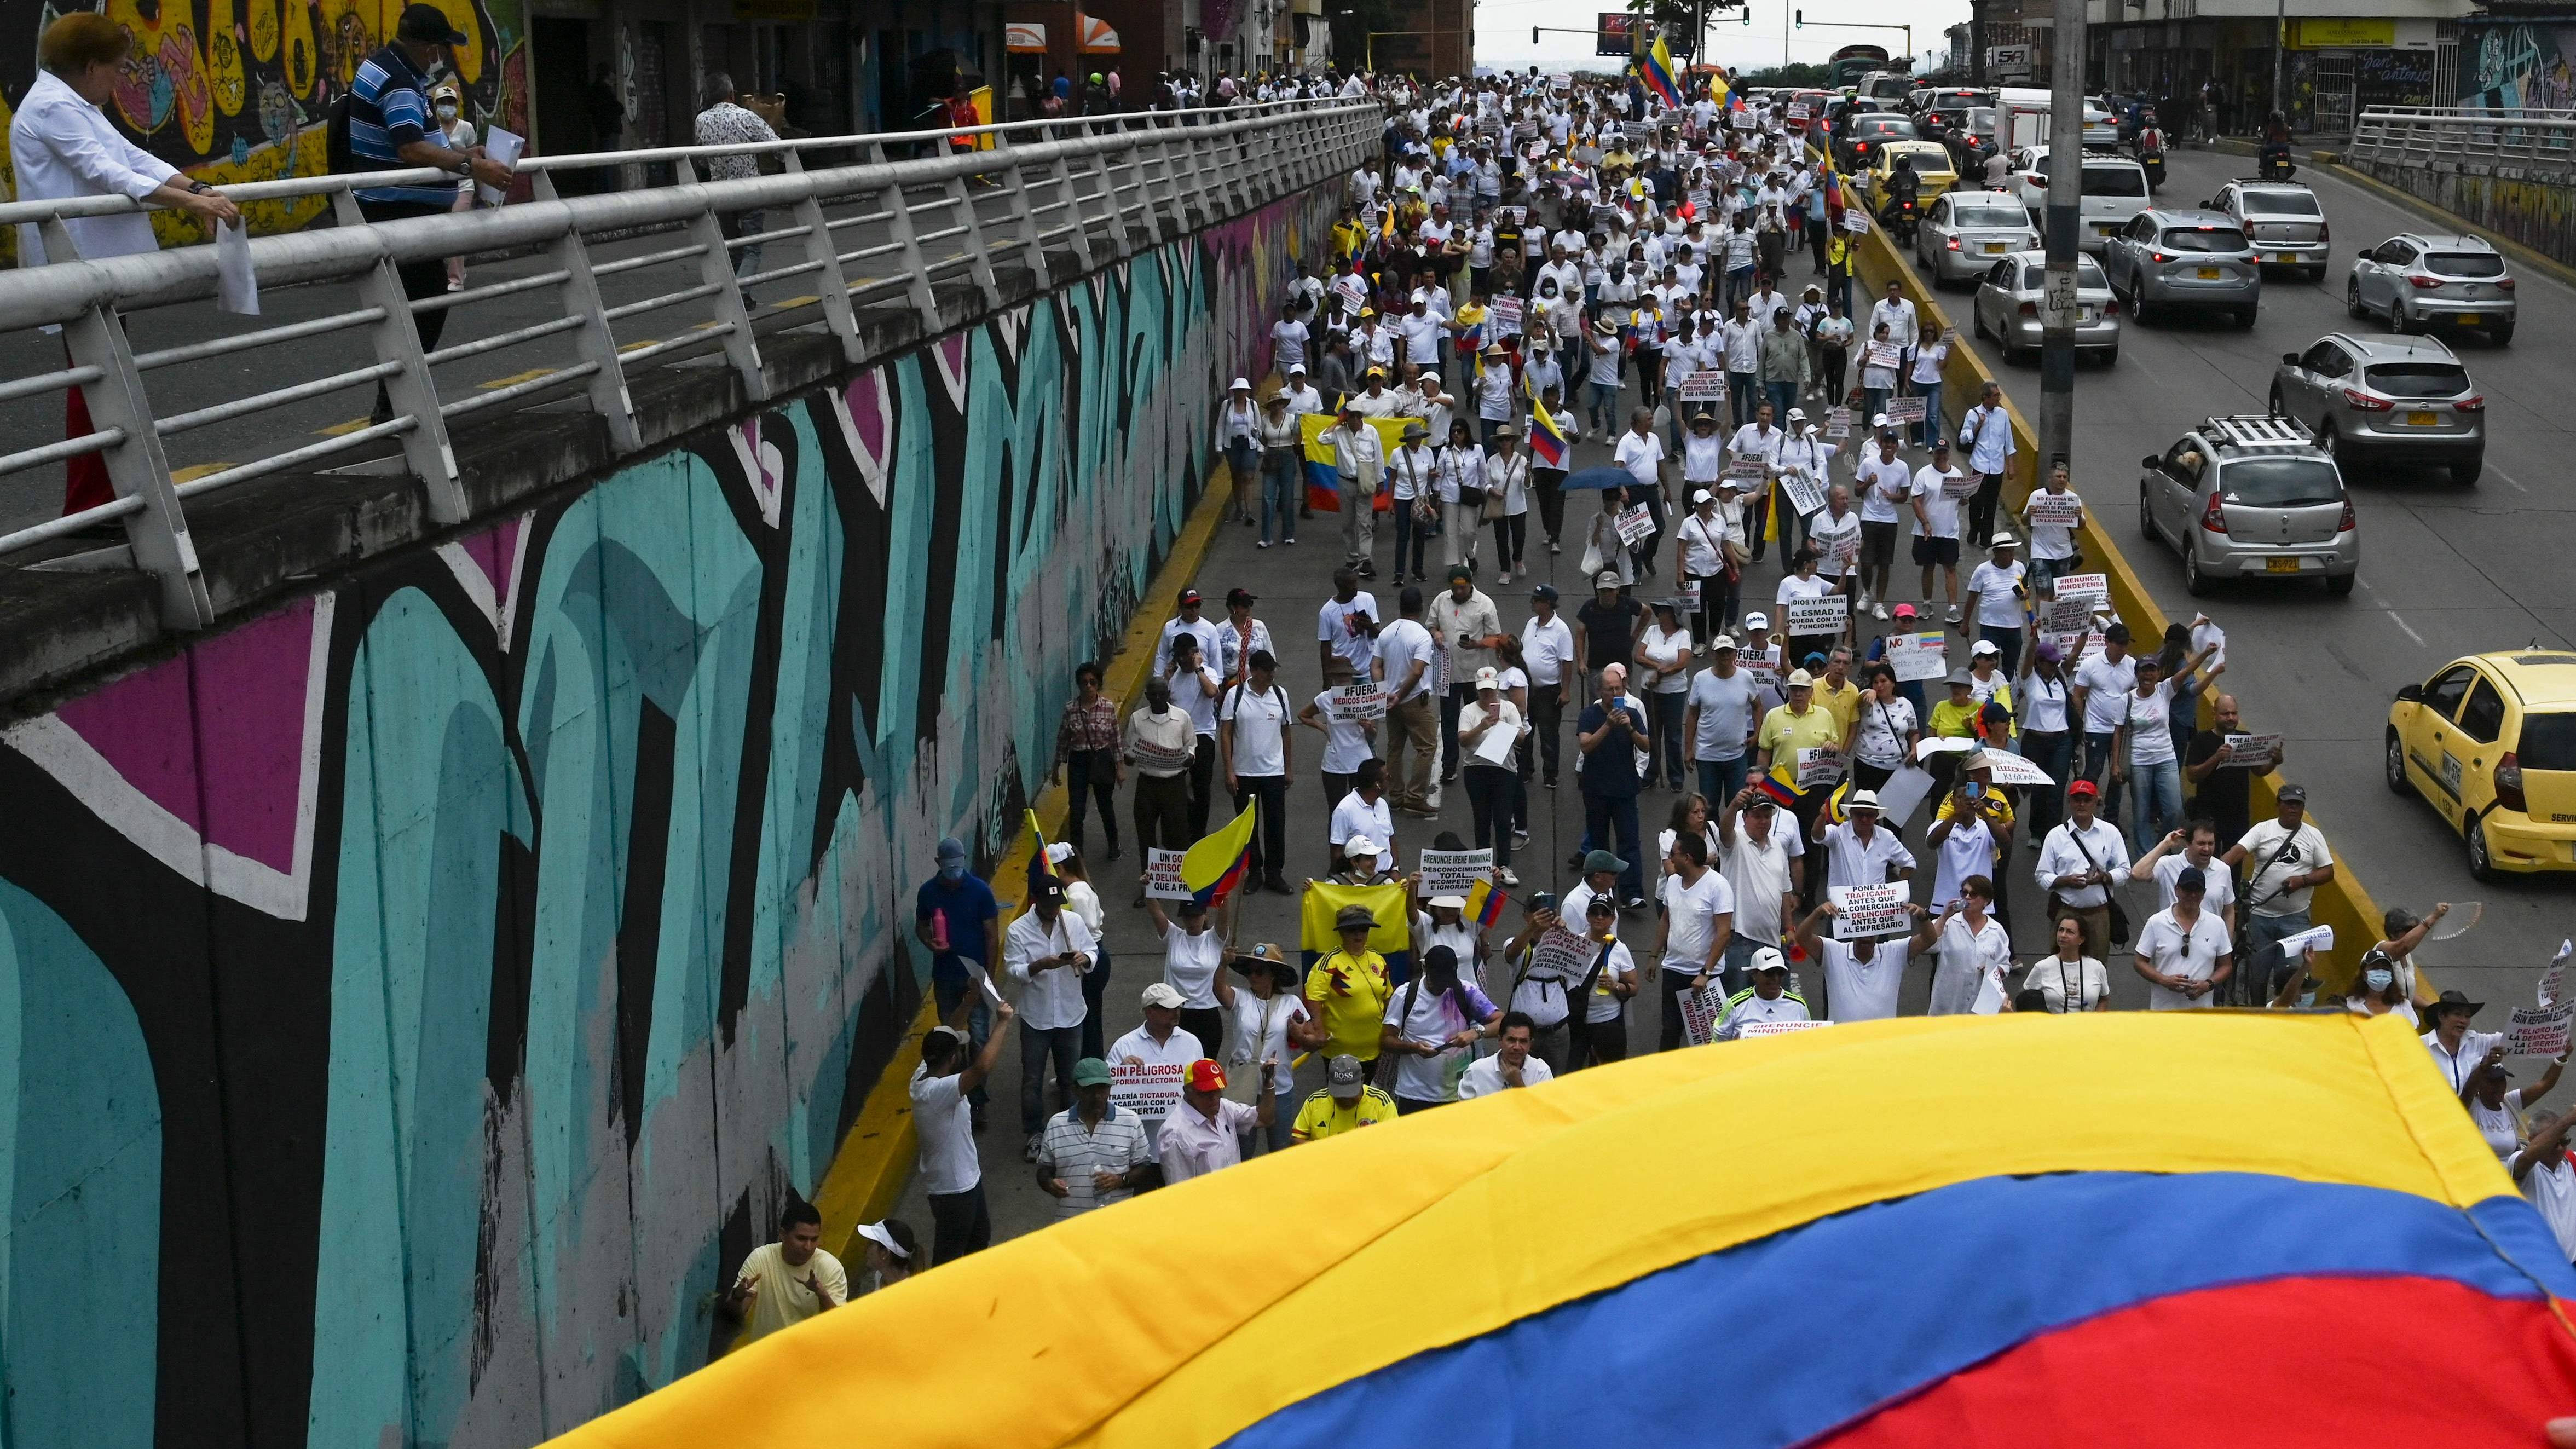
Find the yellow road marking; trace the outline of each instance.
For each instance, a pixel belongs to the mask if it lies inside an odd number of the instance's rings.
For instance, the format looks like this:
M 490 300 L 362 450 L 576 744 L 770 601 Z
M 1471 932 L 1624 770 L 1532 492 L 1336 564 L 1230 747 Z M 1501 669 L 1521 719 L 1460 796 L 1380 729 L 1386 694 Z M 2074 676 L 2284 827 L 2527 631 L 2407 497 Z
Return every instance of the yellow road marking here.
M 236 465 L 221 461 L 188 466 L 171 472 L 171 481 L 175 484 L 182 484 L 226 470 Z
M 486 380 L 478 384 L 480 388 L 488 390 L 502 388 L 533 380 L 558 370 L 551 367 L 538 367 L 518 373 Z
M 319 436 L 343 436 L 370 427 L 370 419 L 361 417 L 315 430 Z

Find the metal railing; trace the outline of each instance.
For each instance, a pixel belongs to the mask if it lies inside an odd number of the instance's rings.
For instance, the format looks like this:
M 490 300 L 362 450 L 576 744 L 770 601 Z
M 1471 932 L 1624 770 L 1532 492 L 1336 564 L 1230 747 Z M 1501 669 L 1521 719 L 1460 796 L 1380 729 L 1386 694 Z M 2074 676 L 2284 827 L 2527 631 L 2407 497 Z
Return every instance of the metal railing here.
M 1006 254 L 1049 288 L 1049 250 L 1069 254 L 1079 270 L 1153 246 L 1189 228 L 1313 186 L 1350 168 L 1378 145 L 1383 111 L 1376 103 L 1304 102 L 724 146 L 528 158 L 536 198 L 501 208 L 370 223 L 358 216 L 352 188 L 456 182 L 435 169 L 305 178 L 221 188 L 238 202 L 327 193 L 340 225 L 252 240 L 249 254 L 260 286 L 354 282 L 354 307 L 301 319 L 141 353 L 129 344 L 124 318 L 141 309 L 203 302 L 216 293 L 217 249 L 204 245 L 80 261 L 63 220 L 139 209 L 126 197 L 0 205 L 0 224 L 38 224 L 51 265 L 0 273 L 0 333 L 60 326 L 69 365 L 0 382 L 0 403 L 81 387 L 96 432 L 0 455 L 0 477 L 93 453 L 106 465 L 114 500 L 0 537 L 0 558 L 108 523 L 124 529 L 124 561 L 157 576 L 165 626 L 201 628 L 214 617 L 182 503 L 281 470 L 318 468 L 390 441 L 423 488 L 433 522 L 462 523 L 469 512 L 450 437 L 453 421 L 489 410 L 579 397 L 601 420 L 618 455 L 647 446 L 628 387 L 629 370 L 654 359 L 720 355 L 752 400 L 770 397 L 745 288 L 796 277 L 820 294 L 797 330 L 826 330 L 850 364 L 863 361 L 859 309 L 891 303 L 916 311 L 925 336 L 943 325 L 933 284 L 962 275 L 988 308 L 1002 304 L 994 263 Z M 382 384 L 392 417 L 177 482 L 167 444 L 192 431 Z M 145 378 L 159 369 L 235 356 L 275 348 L 270 389 L 179 413 L 156 411 Z M 547 319 L 424 352 L 413 317 L 551 289 L 556 304 Z M 542 250 L 542 271 L 409 301 L 396 268 L 461 254 Z M 433 368 L 561 337 L 571 357 L 499 384 L 442 390 Z M 552 172 L 637 163 L 671 164 L 674 184 L 602 195 L 560 196 Z M 364 337 L 371 363 L 289 380 L 295 343 L 349 331 Z M 602 300 L 601 280 L 660 267 L 686 283 L 611 307 Z M 696 181 L 698 165 L 742 155 L 775 159 L 779 173 L 722 181 Z M 679 244 L 595 261 L 598 238 L 660 231 Z M 738 278 L 735 254 L 750 246 L 777 246 L 795 259 Z M 725 217 L 757 211 L 774 228 L 727 238 Z M 621 341 L 621 322 L 656 316 L 664 336 Z M 865 159 L 807 170 L 805 156 L 832 150 Z M 849 270 L 879 260 L 899 271 L 853 281 Z M 890 160 L 889 149 L 925 147 L 949 153 Z M 986 139 L 988 149 L 949 150 L 950 137 Z M 695 309 L 699 320 L 674 324 L 672 309 Z
M 2503 161 L 2564 167 L 2576 162 L 2576 114 L 2536 110 L 2373 106 L 2364 111 L 2355 126 L 2349 150 L 2357 158 L 2399 164 L 2429 164 L 2437 160 Z

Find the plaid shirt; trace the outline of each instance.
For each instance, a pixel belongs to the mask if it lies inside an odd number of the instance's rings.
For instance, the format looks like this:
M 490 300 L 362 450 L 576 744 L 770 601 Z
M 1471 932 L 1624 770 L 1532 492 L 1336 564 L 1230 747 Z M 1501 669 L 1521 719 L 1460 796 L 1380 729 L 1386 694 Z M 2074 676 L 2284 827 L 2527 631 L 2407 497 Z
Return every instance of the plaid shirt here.
M 1060 754 L 1068 756 L 1076 752 L 1118 749 L 1119 734 L 1115 702 L 1103 694 L 1087 704 L 1078 698 L 1065 704 L 1061 720 L 1058 744 Z

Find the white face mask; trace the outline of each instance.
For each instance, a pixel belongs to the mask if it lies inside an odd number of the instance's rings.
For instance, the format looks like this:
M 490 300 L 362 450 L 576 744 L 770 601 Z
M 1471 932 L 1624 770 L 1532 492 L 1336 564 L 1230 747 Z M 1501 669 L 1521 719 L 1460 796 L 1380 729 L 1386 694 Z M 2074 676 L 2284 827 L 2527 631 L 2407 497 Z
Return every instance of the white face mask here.
M 454 121 L 458 114 L 458 109 L 455 105 L 447 104 L 441 104 L 436 109 L 438 117 L 443 121 Z

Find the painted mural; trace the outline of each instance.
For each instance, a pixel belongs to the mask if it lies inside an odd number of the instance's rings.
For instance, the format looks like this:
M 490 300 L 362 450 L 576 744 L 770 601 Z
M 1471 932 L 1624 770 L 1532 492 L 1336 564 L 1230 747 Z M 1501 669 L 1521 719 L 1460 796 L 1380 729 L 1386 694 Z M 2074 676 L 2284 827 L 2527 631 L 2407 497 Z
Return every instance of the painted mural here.
M 101 8 L 135 38 L 125 77 L 110 106 L 115 118 L 136 142 L 195 177 L 216 184 L 272 180 L 325 172 L 325 116 L 368 55 L 385 43 L 406 0 L 102 0 Z M 466 94 L 466 116 L 481 131 L 495 124 L 526 136 L 529 99 L 527 28 L 522 0 L 440 0 L 452 23 L 469 41 L 454 50 L 457 76 Z M 35 77 L 37 39 L 51 18 L 82 6 L 47 0 L 0 0 L 0 131 Z M 252 225 L 263 233 L 304 225 L 328 208 L 318 199 L 283 199 L 249 204 Z M 154 219 L 164 245 L 205 240 L 201 227 L 178 214 L 163 212 Z M 0 260 L 13 260 L 14 231 L 0 238 Z M 0 154 L 0 181 L 15 195 L 6 155 Z
M 2475 109 L 2530 109 L 2564 112 L 2576 109 L 2576 72 L 2571 72 L 2571 61 L 2576 61 L 2576 25 L 2497 18 L 2464 22 L 2457 51 L 2459 105 Z
M 0 732 L 0 1186 L 10 1210 L 0 1256 L 0 1445 L 525 1446 L 690 1371 L 711 1351 L 711 1295 L 792 1194 L 811 1190 L 920 998 L 906 907 L 941 834 L 965 834 L 988 858 L 1045 772 L 1075 664 L 1113 646 L 1201 487 L 1220 380 L 1265 365 L 1265 316 L 1299 250 L 1322 242 L 1333 204 L 1318 191 L 1099 273 L 1013 313 L 626 467 L 575 497 L 379 563 Z

